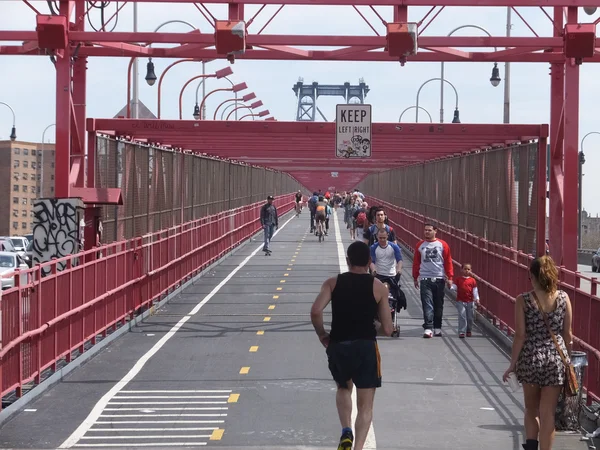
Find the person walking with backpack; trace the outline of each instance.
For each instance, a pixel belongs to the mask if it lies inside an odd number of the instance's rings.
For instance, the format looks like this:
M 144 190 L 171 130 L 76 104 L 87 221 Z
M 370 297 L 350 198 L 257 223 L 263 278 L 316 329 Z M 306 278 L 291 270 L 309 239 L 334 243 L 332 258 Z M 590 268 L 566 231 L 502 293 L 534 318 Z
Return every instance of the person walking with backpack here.
M 368 209 L 368 204 L 365 202 L 363 202 L 358 209 L 354 212 L 353 217 L 355 221 L 355 234 L 354 239 L 358 241 L 362 241 L 363 239 L 364 229 L 366 225 L 368 228 L 368 221 L 367 217 Z
M 274 197 L 270 195 L 267 198 L 267 203 L 261 207 L 260 214 L 260 219 L 264 234 L 264 245 L 262 251 L 269 255 L 271 254 L 270 246 L 270 242 L 274 232 L 274 229 L 278 228 L 278 217 L 277 210 L 274 204 L 273 205 Z
M 387 240 L 392 243 L 396 244 L 396 236 L 393 228 L 385 223 L 386 219 L 386 215 L 384 209 L 380 207 L 377 207 L 374 214 L 374 218 L 375 222 L 364 231 L 363 236 L 364 241 L 367 245 L 372 246 L 376 242 L 378 242 L 377 233 L 381 230 L 385 230 L 388 236 Z

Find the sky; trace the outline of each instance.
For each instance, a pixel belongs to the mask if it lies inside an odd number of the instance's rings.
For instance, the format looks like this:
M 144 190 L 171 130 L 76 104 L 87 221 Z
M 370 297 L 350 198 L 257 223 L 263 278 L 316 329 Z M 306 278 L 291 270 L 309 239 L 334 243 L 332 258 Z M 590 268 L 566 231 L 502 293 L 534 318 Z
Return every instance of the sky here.
M 404 109 L 415 104 L 417 90 L 425 80 L 440 76 L 440 63 L 408 63 L 402 68 L 399 63 L 370 62 L 250 61 L 237 60 L 232 67 L 234 73 L 230 78 L 234 83 L 245 82 L 277 120 L 295 120 L 297 100 L 291 88 L 301 76 L 307 84 L 316 81 L 323 84 L 357 83 L 362 77 L 371 89 L 365 102 L 372 105 L 373 122 L 395 122 Z M 46 56 L 0 56 L 0 101 L 11 105 L 16 115 L 18 139 L 40 142 L 43 130 L 55 121 L 55 68 Z M 462 123 L 501 123 L 503 112 L 503 82 L 495 89 L 489 82 L 493 63 L 453 63 L 445 64 L 445 76 L 458 90 L 461 119 Z M 374 35 L 352 7 L 286 6 L 268 26 L 262 34 Z M 545 63 L 529 64 L 511 64 L 511 123 L 549 123 L 550 101 L 549 65 Z M 129 58 L 89 58 L 88 66 L 87 117 L 113 117 L 126 103 L 126 75 Z M 444 36 L 460 25 L 478 25 L 496 36 L 504 36 L 506 29 L 506 8 L 480 8 L 445 8 L 423 34 L 431 36 Z M 167 20 L 185 20 L 204 32 L 212 32 L 212 27 L 193 5 L 155 4 L 139 5 L 138 30 L 151 32 Z M 589 132 L 600 131 L 597 106 L 600 95 L 600 65 L 590 63 L 581 65 L 579 139 Z M 600 135 L 591 135 L 586 139 L 583 190 L 583 206 L 592 215 L 600 214 L 600 198 L 593 174 L 600 170 Z M 188 79 L 201 73 L 201 63 L 182 63 L 165 75 L 162 98 L 162 118 L 177 119 L 179 90 Z M 0 0 L 0 30 L 35 30 L 35 14 L 21 1 Z M 551 36 L 553 26 L 539 8 L 520 8 L 519 12 L 540 36 Z M 421 90 L 420 103 L 437 120 L 439 116 L 439 83 L 432 82 Z M 140 100 L 156 113 L 157 86 L 151 87 L 144 82 L 146 59 L 140 59 Z M 192 120 L 196 84 L 194 81 L 184 92 L 183 117 Z M 132 4 L 127 4 L 120 13 L 116 31 L 132 31 Z M 0 105 L 0 140 L 9 138 L 12 116 L 8 109 Z M 320 97 L 319 107 L 329 121 L 335 119 L 335 106 L 341 99 Z M 248 32 L 258 32 L 278 6 L 266 6 Z M 512 36 L 532 36 L 532 31 L 513 13 Z M 445 122 L 451 122 L 455 98 L 452 89 L 445 89 Z M 207 102 L 207 117 L 211 118 L 215 107 L 229 96 L 225 93 L 212 95 Z M 386 30 L 371 10 L 360 6 L 361 11 L 384 36 Z M 409 21 L 419 21 L 430 8 L 409 8 Z M 168 24 L 160 31 L 187 32 L 190 28 L 183 24 Z M 226 18 L 226 6 L 208 5 L 213 15 L 219 18 Z M 207 73 L 227 66 L 225 59 L 207 63 Z M 225 80 L 209 80 L 206 91 L 229 85 Z M 467 28 L 456 32 L 454 36 L 483 35 L 481 31 Z M 155 59 L 157 76 L 173 60 Z M 391 22 L 392 8 L 378 7 L 380 14 Z M 48 11 L 46 2 L 34 1 L 34 6 L 44 13 Z M 581 22 L 593 21 L 600 15 L 600 11 L 590 18 L 580 11 Z M 246 17 L 252 17 L 259 6 L 246 6 Z M 99 13 L 91 14 L 92 25 L 99 26 Z M 54 142 L 52 127 L 46 134 L 46 142 Z M 404 122 L 414 119 L 414 110 L 403 117 Z M 500 64 L 500 76 L 504 79 L 504 64 Z M 427 120 L 421 112 L 420 121 Z M 108 16 L 115 11 L 110 6 Z

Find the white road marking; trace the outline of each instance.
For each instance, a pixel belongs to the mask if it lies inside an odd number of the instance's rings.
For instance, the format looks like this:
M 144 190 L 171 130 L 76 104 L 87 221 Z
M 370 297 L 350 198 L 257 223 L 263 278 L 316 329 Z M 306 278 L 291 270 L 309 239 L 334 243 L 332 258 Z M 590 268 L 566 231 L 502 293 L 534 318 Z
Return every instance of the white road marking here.
M 157 407 L 150 410 L 146 408 L 105 408 L 104 411 L 137 411 L 144 412 L 167 411 L 181 411 L 204 410 L 226 410 L 229 408 L 225 407 L 183 407 L 185 408 L 177 407 Z
M 131 436 L 125 435 L 123 436 L 83 436 L 82 439 L 98 440 L 99 439 L 187 439 L 206 438 L 210 438 L 211 435 L 143 435 Z
M 232 393 L 232 390 L 122 390 L 119 394 L 167 394 L 172 393 L 176 394 L 205 393 Z
M 85 434 L 93 425 L 100 416 L 103 410 L 108 404 L 111 399 L 118 393 L 136 376 L 137 376 L 144 366 L 176 333 L 192 316 L 199 312 L 202 307 L 242 268 L 263 248 L 262 244 L 247 257 L 236 267 L 200 302 L 195 307 L 175 325 L 147 352 L 137 361 L 129 372 L 106 393 L 96 404 L 87 417 L 71 435 L 61 444 L 59 448 L 69 448 L 74 446 Z M 293 214 L 272 236 L 276 236 L 287 224 L 293 220 L 295 216 Z
M 333 214 L 334 220 L 334 226 L 339 264 L 340 274 L 348 271 L 346 259 L 346 254 L 342 240 L 337 211 Z M 376 441 L 373 423 L 371 423 L 367 436 L 364 447 L 365 450 L 370 449 L 368 450 L 376 449 Z M 352 403 L 353 403 L 351 420 L 353 426 L 357 416 L 357 404 L 356 389 L 353 389 L 352 394 Z
M 215 427 L 184 427 L 182 428 L 93 428 L 88 431 L 93 432 L 128 432 L 143 431 L 148 432 L 181 431 L 210 431 L 219 428 Z
M 180 447 L 200 446 L 204 446 L 208 444 L 205 442 L 172 442 L 168 443 L 129 443 L 125 444 L 119 443 L 102 443 L 94 444 L 90 443 L 78 444 L 74 445 L 74 447 L 134 447 L 132 446 L 141 447 L 165 447 L 170 446 L 175 447 L 182 446 Z
M 107 403 L 110 405 L 174 405 L 197 404 L 227 404 L 227 401 L 194 401 L 186 402 L 182 401 L 148 402 L 140 402 L 136 401 L 124 402 L 119 402 L 111 401 Z
M 202 423 L 205 421 L 185 420 L 174 420 L 172 421 L 109 421 L 103 422 L 105 421 L 99 421 L 94 424 L 96 425 L 107 425 L 138 424 L 195 424 Z M 218 427 L 211 427 L 211 429 L 218 429 Z
M 120 395 L 115 397 L 115 399 L 187 399 L 185 398 L 193 399 L 214 399 L 223 398 L 228 399 L 230 395 L 210 396 L 175 396 L 177 395 L 169 396 L 122 396 Z

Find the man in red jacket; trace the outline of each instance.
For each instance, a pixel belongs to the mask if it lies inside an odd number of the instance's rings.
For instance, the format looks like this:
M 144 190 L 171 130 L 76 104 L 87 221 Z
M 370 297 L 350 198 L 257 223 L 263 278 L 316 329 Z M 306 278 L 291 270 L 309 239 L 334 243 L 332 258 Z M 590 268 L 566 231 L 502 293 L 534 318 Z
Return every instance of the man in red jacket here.
M 413 263 L 413 275 L 415 288 L 419 289 L 421 298 L 424 320 L 423 326 L 424 330 L 423 338 L 431 338 L 435 333 L 435 336 L 442 336 L 442 323 L 445 288 L 446 284 L 451 289 L 453 276 L 453 264 L 450 249 L 446 242 L 436 238 L 437 227 L 430 223 L 426 223 L 424 229 L 425 239 L 417 242 Z

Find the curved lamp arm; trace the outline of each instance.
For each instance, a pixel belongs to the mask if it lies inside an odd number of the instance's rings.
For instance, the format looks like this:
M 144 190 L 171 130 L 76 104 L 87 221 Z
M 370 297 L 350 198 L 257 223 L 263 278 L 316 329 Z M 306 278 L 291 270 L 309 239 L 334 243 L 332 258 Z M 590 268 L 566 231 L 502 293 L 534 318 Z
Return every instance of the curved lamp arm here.
M 420 87 L 417 93 L 416 102 L 416 122 L 418 122 L 419 103 L 419 99 L 420 93 L 423 87 L 427 84 L 433 81 L 437 81 L 441 80 L 441 81 L 449 84 L 453 89 L 455 93 L 456 99 L 456 109 L 458 109 L 458 95 L 457 91 L 455 87 L 452 83 L 447 80 L 440 78 L 431 78 L 423 83 Z
M 445 64 L 442 60 L 441 65 L 441 70 L 440 77 L 442 81 L 440 89 L 440 123 L 443 122 L 443 115 L 444 111 L 443 109 L 444 85 L 443 81 L 445 78 L 444 70 Z M 491 33 L 483 27 L 477 25 L 467 24 L 456 27 L 446 35 L 451 36 L 456 32 L 462 29 L 469 28 L 474 28 L 479 30 L 485 33 L 490 37 L 492 37 Z M 494 63 L 494 67 L 492 72 L 492 76 L 496 75 L 497 67 L 497 63 Z M 499 83 L 500 79 L 498 77 L 498 84 L 492 84 L 495 88 Z M 495 51 L 497 52 L 497 47 L 494 46 Z M 418 109 L 417 111 L 417 121 L 418 119 Z
M 403 110 L 399 117 L 398 122 L 400 123 L 405 112 L 406 112 L 411 109 L 418 108 L 424 111 L 428 116 L 430 120 L 430 123 L 432 123 L 432 117 L 428 111 L 428 110 L 422 107 L 418 106 L 410 106 Z
M 582 138 L 580 146 L 581 147 L 581 151 L 583 154 L 583 148 L 584 140 L 590 135 L 595 134 L 600 135 L 600 132 L 593 131 L 588 133 Z
M 246 108 L 247 109 L 253 114 L 253 111 L 251 107 L 246 105 L 241 104 L 237 104 L 236 108 L 231 111 L 228 115 L 226 119 L 227 120 L 229 120 L 231 115 L 235 112 L 240 109 Z M 254 121 L 254 116 L 253 119 Z
M 201 77 L 204 82 L 207 78 L 211 78 L 216 76 L 213 74 L 209 74 L 207 75 L 198 75 L 191 78 L 185 83 L 180 91 L 179 100 L 179 119 L 182 119 L 182 99 L 184 91 L 189 84 L 193 81 Z
M 9 108 L 12 114 L 13 118 L 12 126 L 11 131 L 10 137 L 11 141 L 15 141 L 17 136 L 16 135 L 16 116 L 14 111 L 12 107 L 8 104 L 4 102 L 0 102 L 0 104 L 5 106 Z

